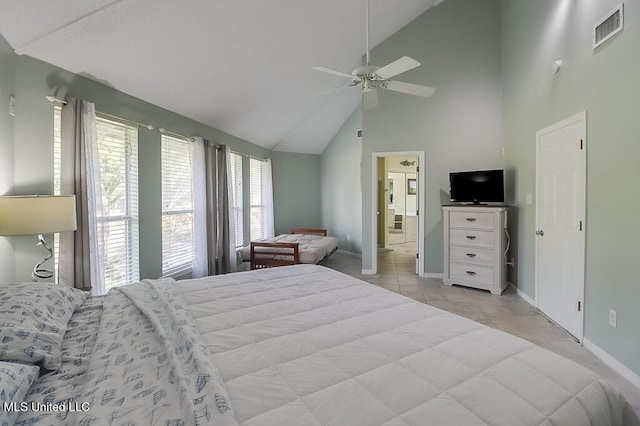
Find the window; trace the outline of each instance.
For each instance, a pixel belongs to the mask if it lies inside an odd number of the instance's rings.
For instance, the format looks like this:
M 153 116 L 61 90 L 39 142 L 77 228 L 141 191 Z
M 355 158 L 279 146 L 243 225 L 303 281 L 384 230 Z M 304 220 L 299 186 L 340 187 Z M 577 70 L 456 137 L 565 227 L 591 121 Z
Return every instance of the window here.
M 100 180 L 96 183 L 100 192 L 97 196 L 96 221 L 98 248 L 98 255 L 102 267 L 100 273 L 105 292 L 113 287 L 139 281 L 139 246 L 138 223 L 138 160 L 137 147 L 138 141 L 137 128 L 129 125 L 98 116 L 96 120 L 98 169 L 95 174 Z
M 273 237 L 273 201 L 271 175 L 271 165 L 269 160 L 262 160 L 251 158 L 250 161 L 250 218 L 251 230 L 250 235 L 252 241 Z
M 192 153 L 189 140 L 166 135 L 162 135 L 161 143 L 162 191 L 162 271 L 163 275 L 178 274 L 191 271 L 194 258 L 193 226 L 194 222 L 194 206 L 192 190 L 193 186 Z
M 243 175 L 242 160 L 242 155 L 234 153 L 231 153 L 230 159 L 231 165 L 231 178 L 233 201 L 233 206 L 235 222 L 235 237 L 236 247 L 242 247 L 244 244 L 244 230 L 243 217 L 244 215 L 243 202 L 242 173 Z
M 138 181 L 137 128 L 126 124 L 102 117 L 96 117 L 96 131 L 98 168 L 92 172 L 96 179 L 96 215 L 95 222 L 99 264 L 97 274 L 100 283 L 93 283 L 97 293 L 105 293 L 112 287 L 139 281 L 138 192 Z M 54 195 L 59 195 L 61 191 L 61 107 L 56 105 L 54 109 L 53 155 L 54 183 Z M 58 281 L 59 235 L 54 235 L 54 260 L 55 280 Z

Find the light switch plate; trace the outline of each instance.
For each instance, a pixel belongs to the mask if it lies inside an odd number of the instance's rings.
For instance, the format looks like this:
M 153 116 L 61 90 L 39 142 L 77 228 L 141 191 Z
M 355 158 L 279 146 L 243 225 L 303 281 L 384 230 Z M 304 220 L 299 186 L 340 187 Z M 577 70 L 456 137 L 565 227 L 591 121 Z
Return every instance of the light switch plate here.
M 609 311 L 609 325 L 612 327 L 616 328 L 617 326 L 617 313 L 615 310 L 611 309 Z
M 13 117 L 15 117 L 16 101 L 14 96 L 12 95 L 10 96 L 9 105 L 9 114 Z

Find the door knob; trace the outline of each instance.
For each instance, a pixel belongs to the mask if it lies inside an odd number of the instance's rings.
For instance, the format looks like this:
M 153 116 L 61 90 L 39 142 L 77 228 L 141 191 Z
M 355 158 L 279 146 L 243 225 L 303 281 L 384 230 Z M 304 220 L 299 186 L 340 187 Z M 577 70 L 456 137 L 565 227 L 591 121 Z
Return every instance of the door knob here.
M 535 234 L 539 236 L 544 236 L 544 231 L 542 230 L 537 230 L 536 232 L 535 230 Z

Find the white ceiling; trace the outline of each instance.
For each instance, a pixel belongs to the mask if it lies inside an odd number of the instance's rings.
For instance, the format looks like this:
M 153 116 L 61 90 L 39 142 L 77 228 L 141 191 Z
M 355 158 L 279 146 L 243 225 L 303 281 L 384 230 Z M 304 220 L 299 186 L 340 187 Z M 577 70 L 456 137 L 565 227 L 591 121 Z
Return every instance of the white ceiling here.
M 310 70 L 312 66 L 324 66 L 348 72 L 360 65 L 365 49 L 364 0 L 1 0 L 0 31 L 17 53 L 31 56 L 75 73 L 80 73 L 108 83 L 116 89 L 267 148 L 290 152 L 320 154 L 360 102 L 360 90 L 349 88 L 330 95 L 310 98 L 316 94 L 345 84 L 344 79 Z M 375 46 L 441 0 L 371 0 L 371 46 Z

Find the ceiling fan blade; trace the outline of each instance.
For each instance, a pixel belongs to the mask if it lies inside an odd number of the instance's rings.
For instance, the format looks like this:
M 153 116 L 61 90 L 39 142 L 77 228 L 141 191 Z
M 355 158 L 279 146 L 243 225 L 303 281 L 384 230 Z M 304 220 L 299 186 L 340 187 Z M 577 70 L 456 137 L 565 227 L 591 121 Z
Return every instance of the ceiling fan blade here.
M 355 78 L 353 75 L 345 73 L 339 71 L 324 67 L 313 67 L 314 70 L 339 76 L 351 79 Z
M 309 97 L 310 99 L 324 96 L 338 92 L 344 90 L 344 89 L 357 86 L 357 84 L 351 84 L 343 86 L 326 91 L 315 94 Z
M 424 97 L 431 97 L 436 89 L 432 87 L 415 84 L 396 81 L 384 81 L 380 86 L 385 89 L 398 92 Z
M 376 88 L 372 88 L 368 90 L 363 92 L 364 104 L 364 108 L 367 109 L 375 108 L 378 104 L 378 97 Z
M 414 59 L 407 56 L 405 56 L 379 69 L 375 73 L 376 75 L 385 80 L 410 70 L 417 67 L 422 64 Z

